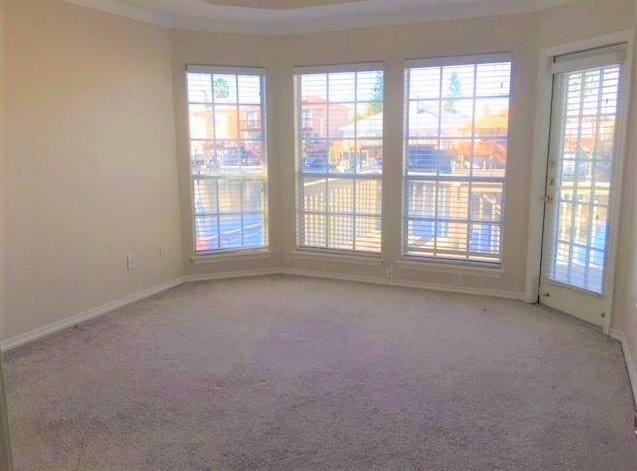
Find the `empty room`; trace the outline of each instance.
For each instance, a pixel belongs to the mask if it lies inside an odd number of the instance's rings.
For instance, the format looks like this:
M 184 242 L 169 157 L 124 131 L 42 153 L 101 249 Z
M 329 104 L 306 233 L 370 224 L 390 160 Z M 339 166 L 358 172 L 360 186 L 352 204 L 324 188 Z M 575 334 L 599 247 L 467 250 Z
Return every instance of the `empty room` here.
M 0 0 L 0 471 L 637 471 L 637 0 Z

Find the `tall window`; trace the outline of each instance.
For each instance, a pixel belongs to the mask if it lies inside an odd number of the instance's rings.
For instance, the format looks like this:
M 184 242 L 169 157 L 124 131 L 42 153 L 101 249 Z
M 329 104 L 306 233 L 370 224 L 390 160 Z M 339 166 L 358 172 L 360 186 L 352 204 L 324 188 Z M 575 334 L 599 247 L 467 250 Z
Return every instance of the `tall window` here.
M 509 103 L 511 64 L 507 56 L 484 56 L 471 58 L 455 58 L 425 61 L 409 61 L 406 71 L 406 115 L 405 138 L 403 251 L 406 255 L 445 259 L 497 263 L 501 261 L 503 190 L 507 159 Z
M 194 247 L 195 254 L 207 254 L 224 251 L 267 247 L 267 239 L 265 97 L 265 71 L 260 69 L 233 69 L 197 66 L 189 66 L 187 70 L 190 134 L 190 152 L 193 195 Z
M 305 68 L 296 70 L 296 107 L 298 170 L 298 242 L 300 247 L 363 252 L 381 252 L 381 213 L 383 138 L 383 72 L 380 63 L 332 68 Z

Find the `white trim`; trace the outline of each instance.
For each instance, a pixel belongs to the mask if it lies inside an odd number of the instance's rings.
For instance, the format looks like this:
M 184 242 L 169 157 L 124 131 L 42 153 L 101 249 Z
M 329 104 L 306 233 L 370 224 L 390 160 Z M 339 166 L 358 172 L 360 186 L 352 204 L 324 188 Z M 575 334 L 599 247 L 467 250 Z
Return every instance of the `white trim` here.
M 610 336 L 621 343 L 623 354 L 634 398 L 635 407 L 637 408 L 637 357 L 626 339 L 623 335 L 621 330 L 613 328 L 614 329 L 610 329 Z
M 429 258 L 423 259 L 404 258 L 395 262 L 396 266 L 403 269 L 432 272 L 454 273 L 469 276 L 474 275 L 478 275 L 482 277 L 493 278 L 502 278 L 505 272 L 501 265 L 495 265 L 491 267 L 476 262 L 450 261 L 446 263 L 442 261 Z
M 553 86 L 553 60 L 557 56 L 604 47 L 626 42 L 627 47 L 624 74 L 624 87 L 622 91 L 625 105 L 618 117 L 622 123 L 618 135 L 618 156 L 616 182 L 622 182 L 622 173 L 625 157 L 628 108 L 626 100 L 630 92 L 634 34 L 634 30 L 624 30 L 584 40 L 568 43 L 540 51 L 537 84 L 536 120 L 535 124 L 531 179 L 527 260 L 525 295 L 525 302 L 536 303 L 539 295 L 539 286 L 544 214 L 544 200 L 550 129 Z M 612 229 L 613 233 L 608 252 L 613 255 L 611 264 L 608 268 L 608 286 L 613 286 L 614 278 L 618 227 L 613 223 Z M 616 215 L 619 210 L 621 184 L 615 192 L 617 199 L 614 203 Z M 605 319 L 604 331 L 608 333 L 612 319 L 612 310 Z
M 304 276 L 344 281 L 357 282 L 396 287 L 415 288 L 434 291 L 472 295 L 488 296 L 506 299 L 520 300 L 524 300 L 524 293 L 519 293 L 508 291 L 494 290 L 479 288 L 463 287 L 420 282 L 416 281 L 397 279 L 391 279 L 380 277 L 336 273 L 323 271 L 310 270 L 291 268 L 284 268 L 281 273 L 288 275 Z
M 372 71 L 384 71 L 384 62 L 372 62 L 370 63 L 350 63 L 327 65 L 305 66 L 298 66 L 294 68 L 294 75 L 312 74 L 321 73 L 353 72 Z
M 232 66 L 218 66 L 210 65 L 188 64 L 186 66 L 186 72 L 189 73 L 216 74 L 243 75 L 247 75 L 266 76 L 266 68 L 254 67 Z
M 174 27 L 171 20 L 167 17 L 157 13 L 152 13 L 137 7 L 107 0 L 61 0 L 79 6 L 89 8 L 103 12 L 139 21 L 166 28 Z
M 365 265 L 381 266 L 383 262 L 380 254 L 350 253 L 341 252 L 322 249 L 311 249 L 313 248 L 304 249 L 300 248 L 290 253 L 290 256 L 295 259 L 304 260 L 334 262 L 351 263 Z
M 217 273 L 213 273 L 189 275 L 184 276 L 184 283 L 192 282 L 229 279 L 238 278 L 246 278 L 282 274 L 284 271 L 280 268 L 268 268 L 264 269 L 246 270 L 229 271 Z
M 553 74 L 569 72 L 588 69 L 620 64 L 624 64 L 627 59 L 625 48 L 620 50 L 618 47 L 617 50 L 602 52 L 592 55 L 579 56 L 575 58 L 560 60 L 556 57 L 551 69 Z
M 185 281 L 180 277 L 141 291 L 136 292 L 114 301 L 109 302 L 88 310 L 30 331 L 0 342 L 0 348 L 3 353 L 23 345 L 58 332 L 104 315 L 125 306 L 178 286 Z
M 275 253 L 270 250 L 265 249 L 263 250 L 241 250 L 225 252 L 213 253 L 209 255 L 195 255 L 190 258 L 192 264 L 205 264 L 218 263 L 237 260 L 259 260 L 272 257 Z
M 489 63 L 513 62 L 513 55 L 507 52 L 505 53 L 496 53 L 461 56 L 449 56 L 428 58 L 416 59 L 407 59 L 403 61 L 404 68 L 436 67 L 437 66 L 464 65 Z

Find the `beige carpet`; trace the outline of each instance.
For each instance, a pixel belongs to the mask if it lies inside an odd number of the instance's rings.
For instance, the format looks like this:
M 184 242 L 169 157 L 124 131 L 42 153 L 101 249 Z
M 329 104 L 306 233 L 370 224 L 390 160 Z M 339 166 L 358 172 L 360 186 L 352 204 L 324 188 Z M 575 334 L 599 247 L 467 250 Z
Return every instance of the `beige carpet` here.
M 568 470 L 633 471 L 637 469 L 637 442 L 631 432 L 632 397 L 619 344 L 583 324 L 540 307 L 505 300 L 294 277 L 276 276 L 187 284 L 101 318 L 11 352 L 7 360 L 10 415 L 18 471 L 117 470 L 296 470 L 346 471 L 475 470 Z

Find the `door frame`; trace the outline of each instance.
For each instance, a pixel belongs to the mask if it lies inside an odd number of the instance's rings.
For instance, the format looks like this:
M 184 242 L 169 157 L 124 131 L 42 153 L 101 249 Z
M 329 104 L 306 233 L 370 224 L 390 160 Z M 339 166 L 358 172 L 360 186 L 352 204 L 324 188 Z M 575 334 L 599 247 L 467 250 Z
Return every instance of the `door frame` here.
M 607 268 L 607 280 L 609 303 L 608 315 L 604 319 L 602 328 L 605 334 L 610 335 L 613 312 L 614 281 L 615 277 L 619 224 L 621 210 L 623 173 L 626 156 L 627 127 L 630 107 L 628 106 L 631 94 L 633 55 L 635 31 L 631 29 L 567 43 L 540 51 L 537 80 L 536 101 L 536 119 L 535 123 L 530 194 L 529 225 L 525 294 L 525 302 L 537 303 L 539 299 L 539 290 L 545 205 L 546 180 L 549 151 L 553 90 L 553 82 L 552 63 L 555 56 L 608 46 L 620 43 L 627 43 L 627 52 L 624 67 L 624 87 L 619 98 L 624 104 L 618 114 L 619 124 L 617 131 L 617 157 L 614 177 L 618 185 L 611 202 L 610 222 L 609 257 L 610 262 Z

